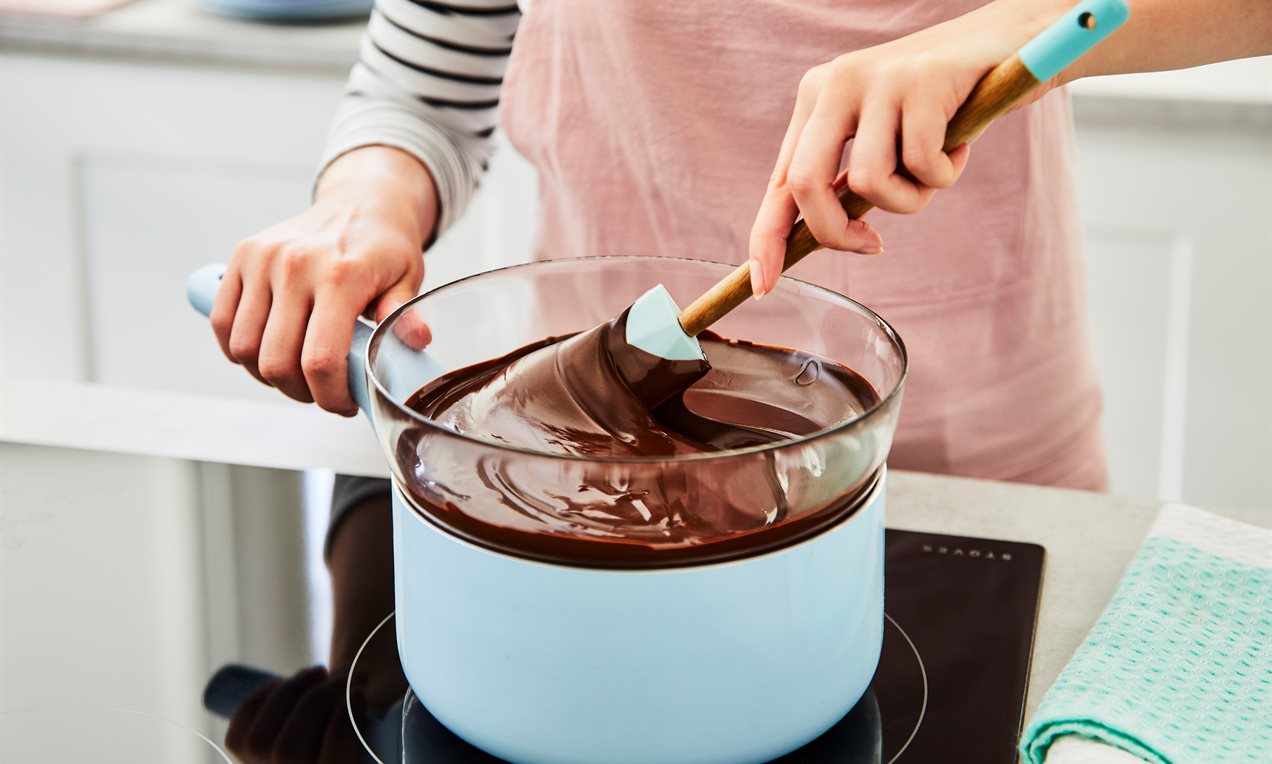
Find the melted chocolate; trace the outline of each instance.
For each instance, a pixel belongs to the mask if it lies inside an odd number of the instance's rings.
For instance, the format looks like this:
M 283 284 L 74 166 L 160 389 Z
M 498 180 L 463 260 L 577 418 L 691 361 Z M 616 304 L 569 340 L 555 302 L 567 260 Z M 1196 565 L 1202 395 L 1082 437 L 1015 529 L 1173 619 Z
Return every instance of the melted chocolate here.
M 810 489 L 789 486 L 790 464 L 777 465 L 774 452 L 764 451 L 717 460 L 686 460 L 693 455 L 759 446 L 806 436 L 861 415 L 879 401 L 878 393 L 859 375 L 837 362 L 805 352 L 726 339 L 707 332 L 700 339 L 708 361 L 668 361 L 647 354 L 625 343 L 626 312 L 614 321 L 566 338 L 548 338 L 498 358 L 451 372 L 427 384 L 406 405 L 448 429 L 476 438 L 541 453 L 594 457 L 596 461 L 572 460 L 545 473 L 535 459 L 515 454 L 463 466 L 438 455 L 423 459 L 419 433 L 405 432 L 399 445 L 399 467 L 421 479 L 404 483 L 428 518 L 484 545 L 557 562 L 619 566 L 669 564 L 750 553 L 792 541 L 849 512 L 867 479 L 807 507 Z M 471 499 L 479 491 L 455 488 L 465 483 L 498 501 Z M 413 485 L 452 486 L 425 495 Z M 649 464 L 609 463 L 606 459 L 650 459 Z M 787 498 L 792 489 L 801 495 L 797 512 Z

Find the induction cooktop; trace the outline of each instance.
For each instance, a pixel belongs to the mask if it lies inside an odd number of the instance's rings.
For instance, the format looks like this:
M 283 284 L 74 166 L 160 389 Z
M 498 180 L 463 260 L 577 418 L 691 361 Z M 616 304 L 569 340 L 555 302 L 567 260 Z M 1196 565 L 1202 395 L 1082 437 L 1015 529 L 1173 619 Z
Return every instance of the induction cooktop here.
M 931 762 L 968 761 L 983 764 L 1014 764 L 1022 721 L 1043 569 L 1044 548 L 1031 544 L 894 530 L 886 531 L 885 635 L 879 667 L 867 693 L 847 715 L 819 738 L 777 761 L 783 764 L 849 764 L 853 762 L 924 764 Z M 370 760 L 387 764 L 469 764 L 501 761 L 464 742 L 440 724 L 410 692 L 387 715 L 355 725 Z M 390 619 L 386 619 L 367 640 L 394 638 Z M 357 682 L 358 664 L 351 669 L 351 683 Z

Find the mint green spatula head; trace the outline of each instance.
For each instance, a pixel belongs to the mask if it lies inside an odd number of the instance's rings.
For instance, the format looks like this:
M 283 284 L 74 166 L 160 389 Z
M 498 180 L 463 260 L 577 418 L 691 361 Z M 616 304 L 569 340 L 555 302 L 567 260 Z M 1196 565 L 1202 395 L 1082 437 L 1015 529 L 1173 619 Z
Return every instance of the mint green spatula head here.
M 649 290 L 635 302 L 628 313 L 626 331 L 626 339 L 629 344 L 647 353 L 668 360 L 705 360 L 705 356 L 697 339 L 688 335 L 679 322 L 680 308 L 661 283 Z

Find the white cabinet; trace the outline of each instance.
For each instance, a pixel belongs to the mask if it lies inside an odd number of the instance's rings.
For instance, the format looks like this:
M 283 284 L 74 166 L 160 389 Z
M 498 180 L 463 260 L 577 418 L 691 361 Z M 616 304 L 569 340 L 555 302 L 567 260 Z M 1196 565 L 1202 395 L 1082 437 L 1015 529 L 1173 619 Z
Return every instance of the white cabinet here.
M 1190 111 L 1132 110 L 1129 118 L 1078 102 L 1078 183 L 1087 247 L 1092 322 L 1106 397 L 1106 424 L 1114 493 L 1187 500 L 1202 505 L 1272 509 L 1272 274 L 1272 105 L 1253 110 L 1201 105 Z
M 0 72 L 6 128 L 0 138 L 4 227 L 0 233 L 4 268 L 3 335 L 6 375 L 71 377 L 98 382 L 252 394 L 259 392 L 216 359 L 207 328 L 185 304 L 182 286 L 189 271 L 206 262 L 224 260 L 245 233 L 304 207 L 315 153 L 320 150 L 324 126 L 340 87 L 334 78 L 299 75 L 283 77 L 178 66 L 137 65 L 70 58 L 6 55 Z
M 0 132 L 3 294 L 0 334 L 6 376 L 68 378 L 118 385 L 275 399 L 275 394 L 223 360 L 206 325 L 186 304 L 183 285 L 189 272 L 208 262 L 225 262 L 240 239 L 305 208 L 326 130 L 343 85 L 343 75 L 179 66 L 6 54 L 0 74 L 5 129 Z M 426 288 L 529 256 L 535 211 L 533 173 L 510 149 L 500 152 L 469 215 L 429 254 Z
M 206 650 L 198 494 L 195 465 L 170 459 L 138 457 L 0 443 L 0 642 L 0 709 L 18 712 L 0 717 L 0 761 L 94 761 L 103 764 L 128 764 L 139 761 L 214 761 L 210 756 L 191 760 L 192 736 L 147 713 L 189 724 L 203 720 L 198 691 L 206 677 Z M 126 757 L 135 743 L 149 758 Z M 113 728 L 115 737 L 101 736 Z
M 278 396 L 223 359 L 207 325 L 186 303 L 184 280 L 197 266 L 226 260 L 242 237 L 304 209 L 327 127 L 345 78 L 339 66 L 303 71 L 26 54 L 6 50 L 0 57 L 0 315 L 0 361 L 8 397 L 20 389 L 7 383 L 23 378 L 278 401 Z M 86 701 L 154 712 L 220 739 L 220 731 L 198 704 L 204 682 L 217 664 L 240 659 L 285 672 L 325 657 L 326 635 L 311 633 L 326 604 L 313 594 L 325 584 L 321 562 L 312 564 L 324 519 L 321 506 L 307 523 L 295 474 L 141 457 L 4 444 L 3 543 L 24 546 L 3 551 L 4 708 L 26 694 L 39 706 L 41 687 L 63 692 L 69 681 Z M 511 151 L 501 151 L 485 180 L 487 189 L 429 257 L 426 287 L 529 257 L 536 212 L 533 171 Z M 91 582 L 69 580 L 56 572 L 79 569 L 90 552 L 101 563 L 102 577 Z M 185 761 L 187 739 L 178 734 L 169 748 L 147 750 L 152 760 Z M 111 622 L 84 651 L 70 649 L 86 622 Z M 9 738 L 0 758 L 31 759 L 22 739 Z M 107 764 L 147 760 L 101 750 L 95 759 Z M 72 426 L 92 427 L 103 420 L 85 409 Z M 371 440 L 363 425 L 348 448 L 369 449 Z M 43 402 L 76 407 L 75 398 Z M 157 405 L 151 417 L 172 413 Z M 46 741 L 54 729 L 32 736 Z

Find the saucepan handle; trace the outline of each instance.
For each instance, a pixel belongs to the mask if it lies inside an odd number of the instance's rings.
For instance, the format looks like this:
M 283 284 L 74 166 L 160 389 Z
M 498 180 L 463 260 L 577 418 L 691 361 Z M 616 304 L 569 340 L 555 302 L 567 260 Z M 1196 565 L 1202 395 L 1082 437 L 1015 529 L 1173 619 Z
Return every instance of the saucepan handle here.
M 353 339 L 348 354 L 348 379 L 350 394 L 358 406 L 365 412 L 370 413 L 370 404 L 365 367 L 365 361 L 368 344 L 374 328 L 361 318 L 355 322 Z M 223 264 L 206 265 L 192 273 L 187 281 L 187 296 L 191 305 L 204 316 L 210 316 L 217 291 L 226 270 Z
M 262 687 L 270 682 L 282 679 L 279 675 L 252 667 L 238 664 L 228 664 L 220 668 L 208 682 L 204 690 L 203 703 L 207 710 L 226 720 L 232 718 L 242 702 Z

